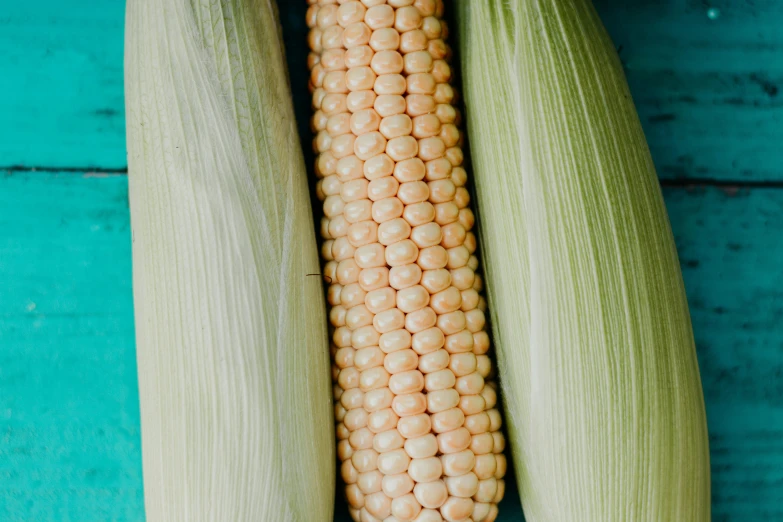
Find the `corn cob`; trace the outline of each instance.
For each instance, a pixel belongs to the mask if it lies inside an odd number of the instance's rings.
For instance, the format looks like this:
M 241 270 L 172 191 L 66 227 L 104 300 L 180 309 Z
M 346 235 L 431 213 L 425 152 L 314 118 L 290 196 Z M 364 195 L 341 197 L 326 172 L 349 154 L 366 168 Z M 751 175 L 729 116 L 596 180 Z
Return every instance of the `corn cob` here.
M 490 358 L 481 277 L 476 273 L 478 262 L 463 159 L 459 112 L 455 109 L 442 0 L 308 0 L 310 86 L 313 94 L 317 195 L 323 202 L 322 253 L 332 329 L 333 375 L 339 458 L 351 516 L 355 521 L 494 521 L 504 492 L 505 446 Z

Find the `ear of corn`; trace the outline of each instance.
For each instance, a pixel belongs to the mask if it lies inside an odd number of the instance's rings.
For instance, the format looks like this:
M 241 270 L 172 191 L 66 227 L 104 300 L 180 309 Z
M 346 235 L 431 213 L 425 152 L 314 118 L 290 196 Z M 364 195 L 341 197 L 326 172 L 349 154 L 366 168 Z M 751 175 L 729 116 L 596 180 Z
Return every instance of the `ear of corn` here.
M 311 0 L 307 16 L 310 34 L 315 141 L 317 190 L 325 215 L 321 227 L 332 328 L 338 448 L 351 516 L 357 521 L 494 521 L 498 513 L 497 504 L 504 495 L 505 446 L 488 350 L 481 277 L 476 273 L 475 240 L 461 146 L 459 112 L 455 109 L 442 0 L 373 0 L 351 1 Z
M 588 0 L 495 0 L 486 2 L 457 2 L 465 92 L 487 270 L 487 281 L 513 453 L 523 507 L 528 521 L 707 521 L 710 517 L 708 444 L 703 401 L 690 321 L 676 252 L 653 164 L 614 48 Z
M 189 522 L 222 520 L 236 522 L 331 521 L 334 492 L 334 454 L 325 307 L 318 273 L 319 269 L 304 165 L 295 127 L 277 23 L 271 3 L 243 0 L 201 2 L 145 0 L 128 0 L 126 36 L 126 92 L 130 196 L 133 237 L 134 282 L 146 513 L 148 522 Z

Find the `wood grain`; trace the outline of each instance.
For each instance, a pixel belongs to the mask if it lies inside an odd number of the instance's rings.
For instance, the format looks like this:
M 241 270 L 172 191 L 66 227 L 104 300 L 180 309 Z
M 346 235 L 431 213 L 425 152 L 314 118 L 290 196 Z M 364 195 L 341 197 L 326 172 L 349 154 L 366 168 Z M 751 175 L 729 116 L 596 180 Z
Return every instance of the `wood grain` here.
M 0 379 L 0 520 L 7 522 L 96 522 L 113 521 L 134 522 L 143 520 L 139 422 L 131 288 L 130 251 L 131 241 L 127 200 L 127 180 L 125 176 L 96 177 L 90 174 L 0 173 Z
M 123 88 L 123 52 L 124 0 L 102 0 L 98 2 L 42 0 L 34 2 L 3 2 L 0 11 L 0 144 L 0 166 L 120 168 L 126 166 Z

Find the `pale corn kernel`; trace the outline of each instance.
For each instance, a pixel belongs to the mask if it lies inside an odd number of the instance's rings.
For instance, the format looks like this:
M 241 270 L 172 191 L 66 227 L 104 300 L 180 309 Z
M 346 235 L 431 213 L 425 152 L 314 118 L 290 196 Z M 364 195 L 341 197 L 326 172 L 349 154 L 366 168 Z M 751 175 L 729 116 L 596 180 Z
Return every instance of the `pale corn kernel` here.
M 397 162 L 393 169 L 394 176 L 400 183 L 412 181 L 419 181 L 425 176 L 426 170 L 425 164 L 418 158 L 412 158 L 398 162 Z
M 438 413 L 458 406 L 460 399 L 459 393 L 454 388 L 449 388 L 430 392 L 427 395 L 427 411 L 431 413 Z
M 399 136 L 389 140 L 387 145 L 386 152 L 389 157 L 398 162 L 413 158 L 419 153 L 419 145 L 415 138 L 411 136 Z
M 339 6 L 336 13 L 336 22 L 343 27 L 347 27 L 349 25 L 363 20 L 367 9 L 360 1 L 350 1 Z
M 447 351 L 452 354 L 466 353 L 472 350 L 475 352 L 475 338 L 467 329 L 462 331 L 448 336 L 447 335 L 445 347 Z
M 436 59 L 440 59 L 447 58 L 450 54 L 450 50 L 449 48 L 442 39 L 436 39 L 434 40 L 430 40 L 428 44 L 428 52 Z
M 472 499 L 450 496 L 449 498 L 440 509 L 440 511 L 444 519 L 449 522 L 462 522 L 473 513 L 473 507 L 474 503 Z
M 415 482 L 420 483 L 425 483 L 435 481 L 440 479 L 443 471 L 441 460 L 437 457 L 429 457 L 427 458 L 410 460 L 408 467 L 408 473 Z
M 405 327 L 410 333 L 414 334 L 435 326 L 437 317 L 433 309 L 429 307 L 424 307 L 422 309 L 406 314 Z
M 412 458 L 418 458 L 418 459 L 431 457 L 436 455 L 438 451 L 438 445 L 437 440 L 434 434 L 430 433 L 416 438 L 412 438 L 405 441 L 404 448 L 407 454 Z
M 368 429 L 374 433 L 379 433 L 396 428 L 399 418 L 392 408 L 387 408 L 371 413 L 368 418 L 368 423 L 367 425 Z
M 419 357 L 419 364 L 418 368 L 422 373 L 427 374 L 439 371 L 447 367 L 449 363 L 449 353 L 444 349 L 438 349 L 440 350 L 423 355 Z
M 392 50 L 385 50 L 375 53 L 371 61 L 372 70 L 378 75 L 395 74 L 401 73 L 404 68 L 404 62 L 402 57 L 399 52 Z
M 421 29 L 429 40 L 433 40 L 437 39 L 441 37 L 441 32 L 442 28 L 440 20 L 434 16 L 426 16 L 422 21 L 422 25 Z
M 365 496 L 365 509 L 374 516 L 382 520 L 391 514 L 391 500 L 382 492 L 378 492 Z
M 346 91 L 363 91 L 371 89 L 372 90 L 377 78 L 376 74 L 370 67 L 364 66 L 362 67 L 353 67 L 344 74 L 343 79 Z M 341 92 L 339 91 L 331 91 L 326 84 L 329 77 L 328 74 L 324 81 L 324 88 L 329 92 Z
M 385 50 L 398 50 L 400 43 L 400 33 L 394 29 L 390 27 L 373 31 L 372 35 L 371 35 L 369 44 L 372 49 L 377 52 Z M 322 47 L 323 45 L 323 35 L 322 37 Z
M 413 491 L 415 484 L 408 474 L 409 473 L 402 472 L 402 473 L 391 475 L 384 475 L 382 478 L 382 490 L 390 499 L 396 499 Z
M 505 439 L 502 433 L 498 432 L 492 433 L 493 441 L 493 453 L 498 454 L 502 453 L 505 448 Z
M 353 389 L 347 390 L 341 394 L 340 402 L 345 408 L 349 410 L 357 408 L 362 407 L 364 398 L 364 392 L 360 391 L 357 387 Z M 361 449 L 357 445 L 353 444 L 355 449 Z
M 441 245 L 435 245 L 437 246 L 428 247 L 421 250 L 417 263 L 425 270 L 434 270 L 443 268 L 447 266 L 449 259 L 449 254 Z
M 382 334 L 379 342 L 379 346 L 382 351 L 387 354 L 401 350 L 404 350 L 411 347 L 412 337 L 408 330 L 400 329 Z
M 450 495 L 455 497 L 468 498 L 473 497 L 478 491 L 479 485 L 479 481 L 476 475 L 472 471 L 457 477 L 448 477 L 444 480 Z
M 377 241 L 378 224 L 371 220 L 368 220 L 355 223 L 350 225 L 346 236 L 348 240 L 354 247 L 358 247 L 370 244 Z
M 355 483 L 357 479 L 354 479 L 354 483 L 348 483 L 348 486 L 346 488 L 346 499 L 350 506 L 354 508 L 361 508 L 364 506 L 365 500 L 364 494 L 360 491 L 358 487 Z
M 347 50 L 346 57 L 349 52 L 357 48 L 366 46 L 368 50 L 372 52 L 372 49 L 367 44 L 369 43 L 372 31 L 366 24 L 360 21 L 346 26 L 342 34 L 342 41 L 343 45 Z M 346 59 L 346 66 L 351 68 L 352 64 Z M 362 63 L 363 66 L 369 63 L 369 57 L 367 63 Z M 363 49 L 362 53 L 367 53 Z
M 421 226 L 431 222 L 435 216 L 435 210 L 432 204 L 423 200 L 422 202 L 410 204 L 406 206 L 403 212 L 403 218 L 412 226 Z M 428 246 L 423 246 L 419 245 L 423 248 L 428 248 Z
M 376 201 L 372 205 L 372 216 L 373 220 L 380 224 L 385 222 L 402 216 L 404 205 L 397 197 L 391 197 Z
M 424 395 L 419 392 L 409 394 L 399 395 L 395 397 L 392 403 L 392 408 L 399 417 L 403 417 L 411 415 L 417 415 L 426 411 L 426 399 Z
M 472 373 L 476 370 L 477 364 L 476 355 L 469 352 L 465 353 L 453 354 L 450 358 L 449 367 L 456 376 L 461 377 Z
M 376 268 L 363 269 L 360 273 L 358 283 L 362 289 L 369 293 L 369 292 L 383 288 L 388 286 L 388 280 L 389 270 L 385 267 L 374 267 Z
M 361 160 L 368 160 L 384 151 L 387 141 L 380 132 L 374 131 L 356 137 L 353 150 L 354 154 Z
M 374 316 L 362 303 L 349 309 L 346 314 L 345 321 L 347 327 L 352 331 L 372 324 Z M 363 347 L 359 347 L 353 346 L 354 349 L 365 348 Z
M 493 434 L 485 432 L 481 434 L 473 435 L 471 439 L 470 448 L 476 456 L 477 460 L 476 461 L 478 464 L 479 456 L 492 453 L 494 448 L 494 441 Z M 494 474 L 494 467 L 493 472 Z
M 376 330 L 381 334 L 387 333 L 404 327 L 405 323 L 405 314 L 396 308 L 392 308 L 374 316 L 373 315 L 372 323 Z
M 486 355 L 477 355 L 477 370 L 480 375 L 486 379 L 489 377 L 494 379 L 494 369 L 491 364 L 490 358 Z M 478 333 L 477 331 L 472 333 Z
M 495 478 L 499 480 L 505 475 L 506 471 L 507 463 L 505 455 L 501 453 L 495 455 L 496 465 Z M 500 484 L 499 482 L 499 487 L 501 487 Z
M 401 33 L 417 29 L 422 25 L 422 16 L 418 9 L 412 6 L 407 6 L 397 9 L 395 15 L 394 28 Z
M 453 334 L 461 331 L 466 328 L 467 321 L 464 312 L 458 310 L 438 316 L 437 327 L 442 330 L 445 335 Z M 357 277 L 358 279 L 358 272 Z
M 370 64 L 375 53 L 369 45 L 363 44 L 350 47 L 346 50 L 343 56 L 346 68 L 351 68 L 371 65 Z M 344 32 L 344 38 L 351 31 L 351 27 Z M 367 29 L 368 33 L 367 39 L 369 40 L 369 29 Z
M 497 397 L 495 389 L 491 386 L 487 385 L 481 393 L 482 398 L 485 400 L 485 409 L 490 409 L 496 406 L 497 402 Z M 498 442 L 496 439 L 496 446 Z
M 444 369 L 437 372 L 427 374 L 425 378 L 425 389 L 429 392 L 446 389 L 453 388 L 456 381 L 454 374 L 449 369 Z
M 310 28 L 315 27 L 317 22 L 317 16 L 320 6 L 316 5 L 311 5 L 307 9 L 305 17 L 306 25 Z M 314 4 L 315 0 L 308 0 L 308 4 Z
M 413 349 L 405 349 L 389 353 L 384 360 L 384 368 L 391 374 L 395 374 L 410 371 L 416 369 L 418 366 L 418 355 Z
M 415 0 L 413 5 L 418 9 L 422 16 L 430 16 L 435 14 L 437 9 L 437 4 L 436 0 Z
M 331 49 L 336 49 L 342 47 L 343 31 L 344 31 L 340 26 L 334 25 L 323 30 L 321 41 L 322 48 L 326 50 Z
M 379 470 L 386 475 L 393 475 L 407 471 L 411 459 L 403 449 L 397 449 L 380 454 L 377 459 L 377 465 Z
M 394 23 L 395 11 L 390 5 L 380 5 L 367 9 L 364 18 L 365 23 L 373 30 L 392 27 Z
M 345 325 L 345 319 L 346 313 L 345 308 L 339 305 L 331 308 L 329 315 L 330 323 L 333 327 L 337 327 Z
M 443 347 L 445 342 L 445 338 L 441 330 L 433 327 L 413 334 L 412 339 L 412 348 L 418 355 L 425 355 L 436 351 Z
M 372 447 L 379 453 L 383 453 L 403 447 L 404 439 L 397 429 L 392 429 L 385 432 L 382 432 L 374 435 Z
M 332 237 L 336 240 L 343 236 L 345 236 L 350 225 L 343 215 L 334 216 L 330 221 L 329 226 L 329 232 Z
M 431 509 L 438 509 L 445 503 L 448 497 L 448 492 L 444 480 L 437 480 L 432 482 L 422 483 L 418 483 L 413 487 L 414 494 L 417 500 L 423 507 Z M 438 514 L 438 518 L 433 520 L 442 520 Z
M 432 74 L 428 73 L 414 73 L 406 77 L 407 85 L 407 92 L 414 94 L 432 94 L 436 93 L 436 82 Z
M 351 92 L 346 96 L 345 105 L 345 109 L 353 113 L 365 109 L 372 108 L 377 100 L 377 96 L 373 90 L 365 90 L 363 91 L 357 91 Z
M 422 276 L 421 268 L 417 265 L 412 263 L 405 265 L 397 266 L 391 268 L 389 278 L 390 287 L 400 290 L 410 287 L 419 283 Z M 408 232 L 410 232 L 410 227 L 405 223 L 408 228 Z
M 410 371 L 396 374 L 391 377 L 389 383 L 389 388 L 391 392 L 397 395 L 423 391 L 424 387 L 424 375 L 417 370 L 412 370 Z
M 333 26 L 337 23 L 337 15 L 338 7 L 335 5 L 323 5 L 317 12 L 316 19 L 316 23 L 318 27 L 322 28 L 326 28 Z
M 410 135 L 412 128 L 412 120 L 407 114 L 398 114 L 396 115 L 384 118 L 380 123 L 380 132 L 388 139 L 396 138 Z
M 407 74 L 422 73 L 426 73 L 432 70 L 433 63 L 432 56 L 426 51 L 416 51 L 405 54 L 404 61 L 404 70 Z
M 371 413 L 390 407 L 393 400 L 394 394 L 388 387 L 382 387 L 367 392 L 364 397 L 364 401 L 363 405 L 364 409 Z
M 339 403 L 338 403 L 334 405 L 334 414 L 335 420 L 339 422 L 343 421 L 347 412 L 347 410 Z
M 481 454 L 476 454 L 474 468 L 473 466 L 473 471 L 479 479 L 483 480 L 488 479 L 493 477 L 497 469 L 497 458 L 491 453 L 479 453 Z
M 413 137 L 420 139 L 435 136 L 440 132 L 441 126 L 440 120 L 434 114 L 423 114 L 414 118 L 412 122 L 413 124 L 412 133 Z M 427 179 L 430 179 L 429 174 Z
M 392 500 L 391 513 L 397 520 L 406 522 L 414 520 L 418 516 L 422 509 L 422 507 L 412 493 L 408 493 Z
M 349 411 L 346 415 L 343 421 L 344 424 L 349 431 L 353 431 L 365 427 L 369 416 L 368 412 L 362 408 L 358 408 Z M 356 460 L 354 460 L 354 465 L 360 472 L 363 471 L 358 465 Z M 357 457 L 354 454 L 354 459 Z
M 422 30 L 412 30 L 401 35 L 401 39 L 399 47 L 401 52 L 406 53 L 420 51 L 426 49 L 428 44 L 428 39 L 425 32 Z M 317 43 L 320 47 L 320 36 L 319 34 Z M 319 52 L 318 49 L 311 47 L 315 52 Z M 315 38 L 313 40 L 315 43 Z
M 422 413 L 422 414 L 400 418 L 397 428 L 401 435 L 406 438 L 413 438 L 422 436 L 428 433 L 432 430 L 432 424 L 429 415 Z
M 437 83 L 442 83 L 450 81 L 452 75 L 450 67 L 446 61 L 442 59 L 438 59 L 433 62 L 431 74 Z
M 405 98 L 398 94 L 384 94 L 377 97 L 373 106 L 380 116 L 385 117 L 391 116 L 405 112 L 406 105 Z
M 505 481 L 498 478 L 497 483 L 497 491 L 495 496 L 492 501 L 496 510 L 496 504 L 500 502 L 504 498 L 505 488 Z
M 430 113 L 436 108 L 436 103 L 432 95 L 424 94 L 409 94 L 405 99 L 406 112 L 409 116 L 414 117 Z
M 359 474 L 356 483 L 359 489 L 366 495 L 380 491 L 381 491 L 381 486 L 383 475 L 377 470 L 371 471 Z

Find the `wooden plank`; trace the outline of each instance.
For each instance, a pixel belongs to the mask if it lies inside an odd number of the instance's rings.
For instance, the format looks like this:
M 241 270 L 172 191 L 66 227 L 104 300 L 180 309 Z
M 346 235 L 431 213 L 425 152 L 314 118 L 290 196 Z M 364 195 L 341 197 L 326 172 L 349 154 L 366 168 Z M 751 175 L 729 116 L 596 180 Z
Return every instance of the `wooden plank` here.
M 763 182 L 783 180 L 783 150 L 780 146 L 783 136 L 783 92 L 783 34 L 780 29 L 783 18 L 783 3 L 776 0 L 638 0 L 631 2 L 612 0 L 596 0 L 596 5 L 609 32 L 620 51 L 634 99 L 661 178 L 693 178 Z
M 783 264 L 783 189 L 715 189 L 693 188 L 664 190 L 681 262 L 694 326 L 709 423 L 713 488 L 713 521 L 783 521 Z
M 0 14 L 0 148 L 0 166 L 121 168 L 126 165 L 124 125 L 123 76 L 123 50 L 124 0 L 105 0 L 97 2 L 41 0 L 34 2 L 4 2 Z
M 0 173 L 0 376 L 0 520 L 12 522 L 94 522 L 143 520 L 139 422 L 131 290 L 130 230 L 126 176 L 92 177 L 88 174 Z
M 0 520 L 48 522 L 143 521 L 138 410 L 131 295 L 130 240 L 126 180 L 123 176 L 98 177 L 82 174 L 0 173 L 0 366 Z M 668 188 L 665 194 L 680 254 L 693 317 L 709 419 L 713 469 L 714 521 L 770 521 L 783 519 L 783 380 L 783 269 L 783 189 L 736 190 Z M 519 504 L 512 485 L 500 521 L 519 520 Z

